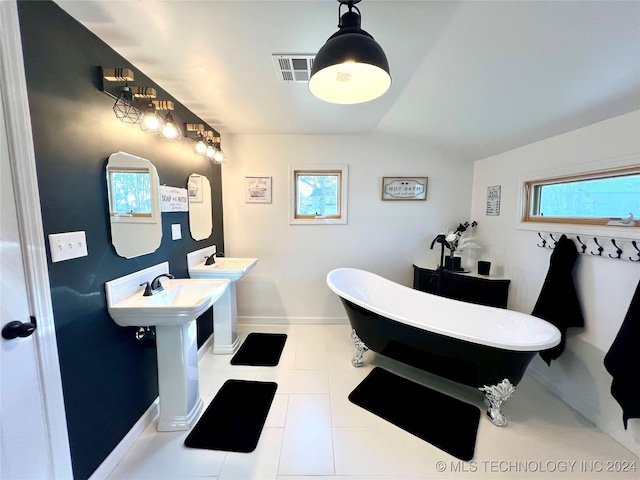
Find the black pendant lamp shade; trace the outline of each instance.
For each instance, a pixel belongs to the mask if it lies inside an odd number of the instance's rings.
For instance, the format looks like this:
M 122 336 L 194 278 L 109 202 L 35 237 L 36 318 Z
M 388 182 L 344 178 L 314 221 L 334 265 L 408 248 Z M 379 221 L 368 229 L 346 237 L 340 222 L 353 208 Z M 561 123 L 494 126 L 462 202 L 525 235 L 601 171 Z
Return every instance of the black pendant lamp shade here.
M 317 97 L 327 102 L 339 104 L 355 104 L 370 101 L 384 94 L 389 88 L 391 84 L 388 61 L 383 50 L 370 34 L 360 28 L 361 22 L 360 11 L 353 5 L 361 0 L 338 0 L 341 5 L 347 5 L 350 10 L 341 16 L 339 26 L 340 30 L 331 36 L 317 54 L 313 63 L 309 85 L 310 91 Z

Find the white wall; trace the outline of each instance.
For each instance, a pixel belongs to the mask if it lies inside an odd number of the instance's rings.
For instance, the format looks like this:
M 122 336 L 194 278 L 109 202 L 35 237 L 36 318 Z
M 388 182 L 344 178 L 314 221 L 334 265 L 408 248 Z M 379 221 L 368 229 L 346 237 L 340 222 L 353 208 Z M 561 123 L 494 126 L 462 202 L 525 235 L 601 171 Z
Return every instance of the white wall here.
M 571 132 L 475 162 L 471 216 L 479 221 L 477 236 L 484 248 L 476 255 L 493 263 L 492 268 L 501 269 L 512 281 L 509 294 L 509 308 L 530 313 L 537 299 L 548 269 L 551 250 L 536 247 L 540 241 L 536 231 L 517 230 L 519 187 L 523 177 L 540 172 L 542 177 L 555 170 L 569 169 L 579 165 L 591 166 L 609 160 L 640 153 L 640 110 Z M 640 420 L 630 420 L 628 430 L 623 430 L 622 410 L 610 394 L 611 377 L 604 368 L 603 360 L 621 325 L 640 277 L 640 263 L 580 254 L 574 273 L 574 277 L 585 319 L 585 329 L 569 329 L 567 348 L 561 357 L 548 367 L 538 356 L 527 370 L 569 404 L 606 432 L 637 454 L 640 447 Z M 487 186 L 501 185 L 501 211 L 499 216 L 485 216 Z M 609 235 L 601 237 L 608 243 L 605 255 L 613 251 Z M 636 252 L 627 242 L 624 249 L 628 257 Z M 592 230 L 580 237 L 592 239 L 599 232 Z M 623 228 L 615 235 L 619 238 L 627 235 Z M 562 232 L 562 227 L 557 227 L 550 232 Z
M 412 286 L 413 262 L 436 262 L 437 251 L 429 251 L 430 242 L 442 228 L 467 219 L 471 196 L 473 165 L 447 159 L 430 152 L 422 142 L 398 138 L 361 136 L 284 136 L 239 135 L 224 137 L 228 160 L 223 167 L 223 190 L 225 246 L 227 256 L 254 256 L 260 259 L 254 270 L 238 283 L 238 311 L 241 322 L 345 322 L 346 315 L 337 297 L 326 287 L 325 278 L 330 269 L 347 266 L 366 269 L 408 286 Z M 289 225 L 289 165 L 345 164 L 349 165 L 348 225 Z M 429 176 L 427 201 L 381 201 L 382 176 Z M 244 176 L 273 176 L 273 202 L 269 204 L 246 204 L 244 198 Z

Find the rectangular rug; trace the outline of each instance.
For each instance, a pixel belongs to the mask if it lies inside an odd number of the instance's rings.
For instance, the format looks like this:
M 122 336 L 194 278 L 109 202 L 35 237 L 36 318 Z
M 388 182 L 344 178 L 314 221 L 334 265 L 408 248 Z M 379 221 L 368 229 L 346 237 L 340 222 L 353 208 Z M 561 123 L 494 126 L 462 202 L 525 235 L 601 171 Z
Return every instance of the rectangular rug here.
M 248 453 L 255 450 L 277 388 L 277 384 L 272 382 L 244 381 L 231 379 L 225 382 L 185 440 L 185 447 Z
M 477 407 L 394 374 L 376 366 L 370 373 L 348 396 L 350 401 L 461 460 L 468 461 L 473 458 L 480 415 L 480 409 Z
M 231 365 L 264 366 L 276 366 L 278 363 L 287 338 L 287 334 L 257 333 L 250 333 L 234 356 L 231 360 Z

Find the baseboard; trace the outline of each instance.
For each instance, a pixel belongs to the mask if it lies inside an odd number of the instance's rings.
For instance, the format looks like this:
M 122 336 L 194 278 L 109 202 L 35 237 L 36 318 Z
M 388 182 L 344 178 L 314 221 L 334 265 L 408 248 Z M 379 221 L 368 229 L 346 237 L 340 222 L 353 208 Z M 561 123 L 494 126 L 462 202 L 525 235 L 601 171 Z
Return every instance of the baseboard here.
M 214 338 L 212 333 L 199 349 L 198 352 L 198 360 L 201 360 L 205 355 L 212 345 L 213 344 L 213 340 Z
M 238 323 L 243 324 L 321 324 L 325 325 L 330 324 L 348 324 L 348 321 L 347 317 L 286 317 L 264 316 L 238 316 Z
M 106 480 L 111 473 L 133 445 L 135 442 L 157 415 L 159 411 L 159 398 L 156 398 L 155 400 L 125 436 L 89 478 L 89 480 Z
M 158 396 L 131 429 L 89 478 L 89 480 L 106 480 L 111 473 L 144 431 L 159 413 L 159 398 Z M 198 361 L 207 353 L 213 342 L 213 334 L 209 337 L 198 350 Z

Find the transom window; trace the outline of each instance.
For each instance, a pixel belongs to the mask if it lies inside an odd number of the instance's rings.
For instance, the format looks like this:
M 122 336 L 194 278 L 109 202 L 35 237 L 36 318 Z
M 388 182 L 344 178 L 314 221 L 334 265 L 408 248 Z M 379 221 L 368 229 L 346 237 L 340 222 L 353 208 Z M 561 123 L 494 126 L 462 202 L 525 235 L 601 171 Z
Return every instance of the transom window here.
M 525 182 L 526 208 L 523 221 L 528 222 L 561 223 L 569 223 L 591 225 L 606 225 L 612 220 L 625 220 L 632 212 L 635 218 L 640 218 L 640 166 L 572 176 Z
M 347 166 L 324 166 L 322 167 L 290 167 L 292 196 L 291 207 L 291 216 L 290 223 L 295 224 L 311 223 L 316 224 L 346 224 L 346 216 Z

